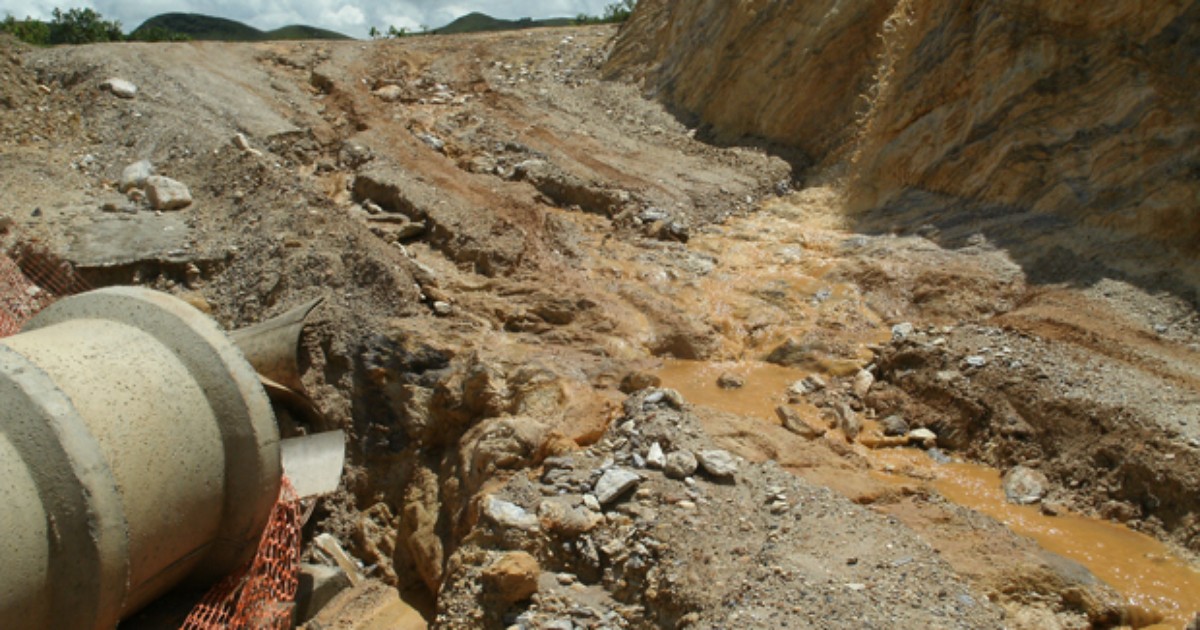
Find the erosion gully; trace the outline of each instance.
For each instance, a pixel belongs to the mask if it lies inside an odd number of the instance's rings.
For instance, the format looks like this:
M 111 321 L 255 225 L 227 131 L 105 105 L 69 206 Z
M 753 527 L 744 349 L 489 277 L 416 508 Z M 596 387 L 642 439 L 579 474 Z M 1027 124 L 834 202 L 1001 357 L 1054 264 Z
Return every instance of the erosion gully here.
M 869 420 L 852 448 L 870 462 L 873 477 L 911 485 L 916 481 L 953 502 L 996 519 L 1017 534 L 1032 539 L 1043 548 L 1080 563 L 1127 599 L 1127 610 L 1146 611 L 1141 627 L 1180 629 L 1190 621 L 1200 603 L 1200 572 L 1160 541 L 1119 524 L 1065 512 L 1052 516 L 1042 513 L 1037 506 L 1017 505 L 1005 501 L 999 470 L 955 458 L 941 464 L 920 448 L 892 446 L 877 424 Z M 736 312 L 750 310 L 734 296 L 746 293 L 747 285 L 766 286 L 773 282 L 788 292 L 808 296 L 826 286 L 824 297 L 835 303 L 841 293 L 854 294 L 857 289 L 822 279 L 829 266 L 817 259 L 792 270 L 780 265 L 767 242 L 778 242 L 776 229 L 794 229 L 795 225 L 751 218 L 689 243 L 689 249 L 709 252 L 720 259 L 719 272 L 694 285 L 693 292 L 674 295 L 674 299 L 708 309 L 709 319 L 729 340 L 748 328 Z M 656 371 L 665 386 L 678 390 L 690 403 L 779 424 L 774 408 L 787 402 L 787 386 L 808 376 L 808 370 L 749 360 L 691 361 L 664 359 Z M 864 337 L 871 343 L 888 339 L 891 330 L 877 317 L 847 311 L 850 324 L 834 335 Z M 790 336 L 821 325 L 821 315 L 805 303 L 798 319 L 807 320 L 797 329 L 784 332 Z M 817 407 L 802 404 L 794 406 L 811 425 L 826 425 Z M 739 389 L 722 389 L 716 382 L 724 372 L 743 377 L 745 385 Z M 810 231 L 806 251 L 834 251 Z M 758 350 L 776 342 L 778 335 L 769 340 L 757 340 L 753 344 Z M 758 354 L 730 349 L 723 356 L 758 356 Z M 836 373 L 839 367 L 825 365 L 813 369 Z M 826 438 L 842 439 L 835 431 Z
M 940 464 L 918 448 L 898 447 L 869 448 L 863 444 L 884 442 L 879 426 L 869 421 L 854 448 L 871 462 L 876 474 L 901 480 L 924 479 L 946 499 L 993 517 L 1018 534 L 1031 538 L 1045 549 L 1079 562 L 1127 598 L 1128 603 L 1163 619 L 1149 628 L 1180 628 L 1188 622 L 1200 593 L 1200 573 L 1156 539 L 1111 522 L 1073 514 L 1045 515 L 1035 506 L 1011 504 L 1005 500 L 999 471 L 982 465 L 958 460 Z M 777 423 L 774 408 L 787 402 L 786 387 L 808 375 L 808 371 L 752 361 L 722 362 L 666 360 L 657 372 L 665 386 L 678 390 L 688 402 Z M 726 372 L 744 377 L 746 386 L 738 389 L 722 389 L 716 384 L 718 377 Z M 815 424 L 822 420 L 805 418 Z

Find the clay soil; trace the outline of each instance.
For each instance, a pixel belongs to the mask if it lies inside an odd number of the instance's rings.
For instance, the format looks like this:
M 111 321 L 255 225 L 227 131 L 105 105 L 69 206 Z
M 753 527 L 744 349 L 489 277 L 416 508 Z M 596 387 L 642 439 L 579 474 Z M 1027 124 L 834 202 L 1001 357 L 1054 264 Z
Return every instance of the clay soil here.
M 767 359 L 791 381 L 816 373 L 828 386 L 790 406 L 821 432 L 847 412 L 870 421 L 898 414 L 913 428 L 930 428 L 942 452 L 1005 469 L 1020 464 L 1045 472 L 1057 508 L 1118 521 L 1165 541 L 1186 558 L 1200 547 L 1200 317 L 1188 297 L 1110 277 L 1048 283 L 981 236 L 944 245 L 918 224 L 855 231 L 873 218 L 844 216 L 837 174 L 800 173 L 767 150 L 710 145 L 630 84 L 599 80 L 615 29 L 590 27 L 371 42 L 259 44 L 127 44 L 30 50 L 6 40 L 0 46 L 0 185 L 5 247 L 32 247 L 71 264 L 93 286 L 134 282 L 180 295 L 232 330 L 322 297 L 303 339 L 304 386 L 322 414 L 281 420 L 285 434 L 344 428 L 350 464 L 341 493 L 320 502 L 305 533 L 332 532 L 364 566 L 440 627 L 1092 627 L 1146 626 L 1165 617 L 1179 628 L 1195 610 L 1141 610 L 1078 565 L 1010 532 L 996 520 L 946 501 L 921 478 L 875 460 L 864 446 L 878 426 L 870 422 L 855 442 L 836 429 L 820 435 L 786 430 L 769 412 L 729 413 L 658 390 L 670 359 L 746 374 L 751 388 Z M 123 168 L 141 158 L 189 187 L 195 203 L 180 211 L 156 212 L 115 191 Z M 698 473 L 687 483 L 640 464 L 654 441 L 680 450 L 724 449 L 741 458 L 732 480 Z M 551 496 L 582 502 L 603 469 L 637 469 L 640 486 L 579 525 L 554 517 Z M 542 569 L 535 595 L 509 600 L 491 582 L 487 568 L 517 550 L 531 554 Z M 543 519 L 525 530 L 488 515 L 488 499 L 502 499 Z M 126 101 L 97 87 L 112 75 L 135 82 L 140 92 Z M 767 411 L 788 402 L 783 381 L 763 394 Z M 855 392 L 851 384 L 864 367 L 875 376 L 870 390 Z M 351 614 L 319 627 L 357 627 Z M 253 151 L 233 144 L 240 132 Z

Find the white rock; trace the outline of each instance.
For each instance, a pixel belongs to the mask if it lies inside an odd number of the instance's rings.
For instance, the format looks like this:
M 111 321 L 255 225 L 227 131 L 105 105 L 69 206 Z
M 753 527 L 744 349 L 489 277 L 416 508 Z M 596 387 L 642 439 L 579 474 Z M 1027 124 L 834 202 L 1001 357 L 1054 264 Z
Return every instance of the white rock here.
M 908 432 L 907 437 L 909 443 L 917 443 L 927 448 L 936 446 L 937 438 L 936 434 L 932 431 L 926 428 L 918 428 Z
M 401 87 L 397 85 L 386 85 L 374 91 L 373 94 L 378 98 L 386 102 L 393 102 L 398 100 L 403 96 L 403 91 Z
M 908 322 L 904 322 L 894 325 L 892 328 L 892 338 L 896 341 L 901 340 L 911 335 L 914 331 L 914 325 Z
M 161 176 L 148 176 L 145 181 L 145 186 L 151 206 L 157 210 L 174 210 L 186 207 L 192 203 L 190 192 L 186 185 L 173 179 Z
M 517 505 L 493 496 L 488 496 L 483 503 L 483 512 L 486 517 L 501 527 L 519 529 L 529 531 L 539 529 L 539 522 L 536 517 Z
M 583 497 L 583 504 L 589 509 L 593 511 L 599 512 L 602 507 L 595 495 L 589 494 L 585 494 Z
M 595 484 L 594 494 L 601 505 L 606 505 L 612 502 L 625 492 L 640 482 L 641 478 L 637 473 L 623 468 L 613 468 L 606 471 Z
M 650 447 L 645 458 L 647 465 L 652 468 L 659 469 L 664 467 L 666 460 L 665 455 L 659 443 L 655 441 Z
M 738 468 L 737 463 L 733 456 L 728 451 L 717 449 L 701 451 L 696 455 L 700 466 L 707 472 L 712 475 L 719 478 L 726 478 L 734 476 Z
M 121 98 L 130 99 L 135 98 L 138 88 L 134 84 L 126 80 L 114 77 L 107 79 L 100 84 L 100 89 L 110 91 L 115 95 Z
M 861 398 L 865 397 L 875 382 L 875 378 L 873 374 L 866 370 L 860 370 L 856 375 L 853 382 L 852 390 L 857 397 Z
M 154 168 L 149 160 L 142 160 L 128 165 L 124 168 L 120 179 L 119 190 L 123 193 L 133 188 L 140 188 L 144 186 L 147 178 L 154 174 Z

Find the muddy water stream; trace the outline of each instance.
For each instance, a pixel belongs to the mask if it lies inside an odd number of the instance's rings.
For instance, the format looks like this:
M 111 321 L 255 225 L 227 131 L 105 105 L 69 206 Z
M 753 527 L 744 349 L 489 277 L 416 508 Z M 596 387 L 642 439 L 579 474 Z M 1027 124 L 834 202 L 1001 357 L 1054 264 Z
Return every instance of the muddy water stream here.
M 1128 604 L 1153 616 L 1162 615 L 1162 622 L 1149 628 L 1182 628 L 1200 608 L 1200 573 L 1155 539 L 1110 522 L 1068 514 L 1047 517 L 1035 506 L 1016 506 L 1005 501 L 999 472 L 984 466 L 961 462 L 938 464 L 920 450 L 908 448 L 861 449 L 881 476 L 927 479 L 932 487 L 949 500 L 993 517 L 1018 534 L 1031 538 L 1045 549 L 1077 561 L 1128 599 Z M 657 372 L 666 387 L 677 389 L 689 402 L 776 423 L 774 408 L 786 402 L 786 387 L 807 375 L 805 371 L 756 362 L 697 362 L 668 360 Z M 715 382 L 724 372 L 744 377 L 746 385 L 739 389 L 720 389 Z M 813 425 L 821 421 L 816 408 L 799 404 L 796 408 Z

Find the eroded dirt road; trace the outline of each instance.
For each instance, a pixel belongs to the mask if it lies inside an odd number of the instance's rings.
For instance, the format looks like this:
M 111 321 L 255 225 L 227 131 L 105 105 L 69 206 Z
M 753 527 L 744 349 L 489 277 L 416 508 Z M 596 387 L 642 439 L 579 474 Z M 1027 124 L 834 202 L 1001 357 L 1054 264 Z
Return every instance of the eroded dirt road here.
M 1119 521 L 1188 552 L 1200 551 L 1200 323 L 1193 304 L 1104 277 L 1082 284 L 1043 284 L 983 236 L 943 249 L 916 228 L 855 234 L 843 213 L 837 178 L 799 177 L 785 161 L 754 149 L 712 147 L 630 85 L 597 80 L 614 30 L 599 27 L 365 43 L 121 45 L 4 52 L 2 214 L 12 219 L 5 245 L 35 244 L 74 264 L 93 284 L 138 282 L 182 295 L 231 327 L 252 323 L 310 297 L 327 298 L 305 340 L 306 386 L 324 413 L 324 427 L 284 419 L 287 432 L 347 428 L 351 462 L 344 492 L 318 506 L 312 528 L 334 533 L 365 566 L 442 625 L 569 627 L 743 625 L 749 627 L 1055 627 L 1184 625 L 1200 606 L 1200 594 L 1132 603 L 1077 563 L 1040 548 L 990 517 L 944 500 L 923 463 L 879 457 L 863 445 L 907 445 L 909 438 L 881 435 L 886 417 L 932 431 L 940 454 L 1039 470 L 1047 476 L 1045 505 Z M 155 213 L 114 190 L 125 166 L 141 158 L 190 187 L 195 203 L 180 211 Z M 670 452 L 722 449 L 742 458 L 732 479 L 701 470 L 678 479 L 646 460 L 653 443 Z M 511 598 L 496 568 L 526 552 L 542 570 L 535 596 Z M 599 479 L 614 469 L 636 471 L 638 488 L 599 504 Z M 140 94 L 126 101 L 96 88 L 109 75 L 134 81 Z M 721 405 L 729 391 L 755 392 L 731 407 Z M 822 385 L 792 387 L 815 374 Z M 253 151 L 231 143 L 242 132 Z M 685 392 L 679 402 L 660 383 Z

